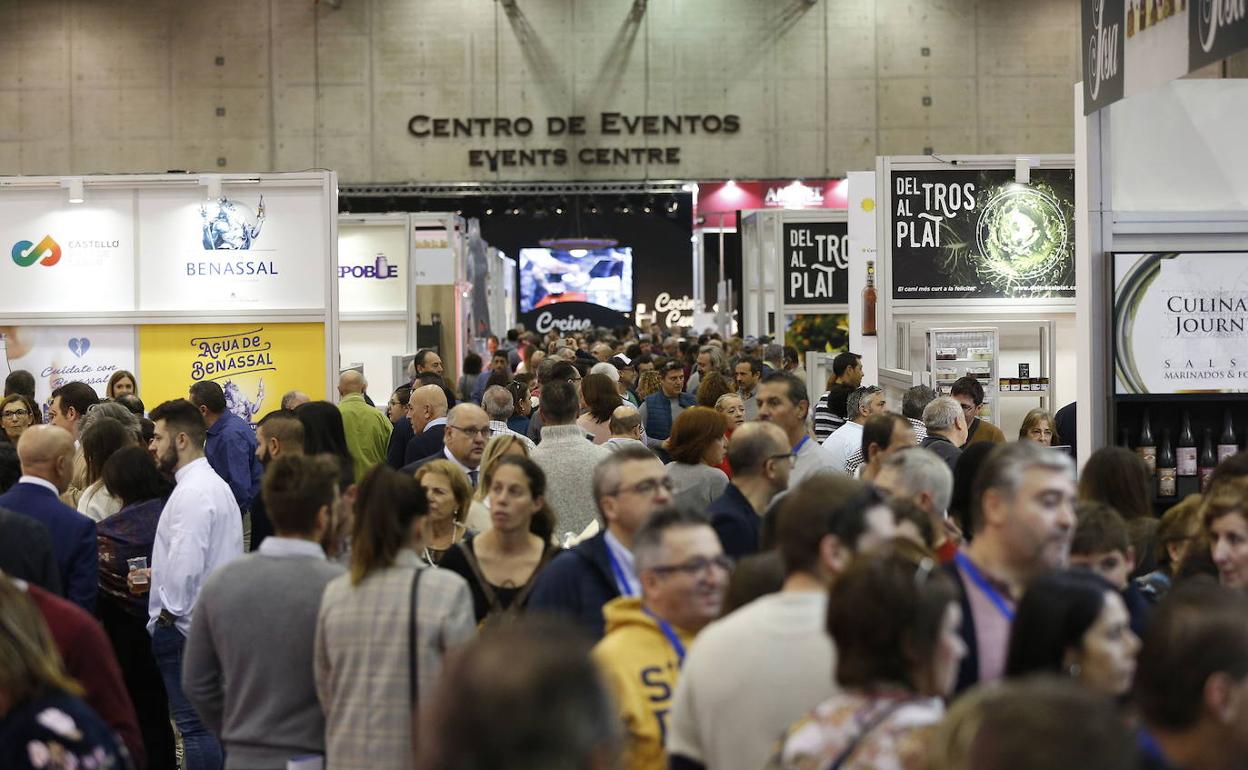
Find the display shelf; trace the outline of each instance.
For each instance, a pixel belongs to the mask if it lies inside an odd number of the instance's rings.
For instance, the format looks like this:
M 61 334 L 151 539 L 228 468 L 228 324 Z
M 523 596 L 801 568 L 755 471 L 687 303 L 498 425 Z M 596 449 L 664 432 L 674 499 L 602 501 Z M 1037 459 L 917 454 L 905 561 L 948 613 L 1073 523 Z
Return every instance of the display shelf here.
M 1002 397 L 1021 397 L 1044 398 L 1050 395 L 1050 391 L 998 391 L 998 395 Z

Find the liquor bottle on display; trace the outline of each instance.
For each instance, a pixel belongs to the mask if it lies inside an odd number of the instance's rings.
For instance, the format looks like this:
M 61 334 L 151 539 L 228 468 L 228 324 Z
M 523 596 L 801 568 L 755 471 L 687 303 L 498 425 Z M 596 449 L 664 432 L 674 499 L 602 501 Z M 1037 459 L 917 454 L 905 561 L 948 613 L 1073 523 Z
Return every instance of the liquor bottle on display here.
M 1188 413 L 1185 409 L 1182 414 L 1181 428 L 1178 442 L 1177 459 L 1177 475 L 1181 477 L 1193 477 L 1197 475 L 1198 466 L 1197 459 L 1197 449 L 1191 427 Z
M 1158 483 L 1157 496 L 1164 498 L 1171 498 L 1177 495 L 1177 466 L 1168 428 L 1162 428 L 1161 433 L 1161 441 L 1157 448 L 1155 456 L 1155 464 Z
M 1226 458 L 1235 454 L 1238 452 L 1238 443 L 1233 426 L 1232 416 L 1229 408 L 1224 411 L 1223 429 L 1216 448 L 1217 456 L 1217 460 L 1219 463 Z
M 1203 438 L 1198 458 L 1198 472 L 1200 483 L 1200 489 L 1202 493 L 1207 492 L 1213 472 L 1218 463 L 1212 438 L 1212 432 L 1211 428 L 1204 428 Z
M 874 260 L 867 260 L 866 285 L 862 293 L 863 311 L 862 332 L 863 336 L 877 336 L 876 321 L 876 314 L 877 292 L 875 286 L 875 264 Z
M 1150 475 L 1157 475 L 1157 445 L 1152 434 L 1150 416 L 1146 408 L 1143 417 L 1142 424 L 1135 450 L 1148 466 Z

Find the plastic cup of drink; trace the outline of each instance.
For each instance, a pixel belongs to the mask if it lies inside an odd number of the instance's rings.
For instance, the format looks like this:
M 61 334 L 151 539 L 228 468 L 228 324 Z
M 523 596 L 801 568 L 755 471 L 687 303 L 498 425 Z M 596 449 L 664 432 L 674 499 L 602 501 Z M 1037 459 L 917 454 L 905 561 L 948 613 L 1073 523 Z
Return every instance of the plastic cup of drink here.
M 135 557 L 127 560 L 129 572 L 133 573 L 137 570 L 144 570 L 148 568 L 147 557 Z M 148 579 L 146 575 L 137 575 L 132 579 L 132 583 L 139 585 L 144 585 L 148 583 Z

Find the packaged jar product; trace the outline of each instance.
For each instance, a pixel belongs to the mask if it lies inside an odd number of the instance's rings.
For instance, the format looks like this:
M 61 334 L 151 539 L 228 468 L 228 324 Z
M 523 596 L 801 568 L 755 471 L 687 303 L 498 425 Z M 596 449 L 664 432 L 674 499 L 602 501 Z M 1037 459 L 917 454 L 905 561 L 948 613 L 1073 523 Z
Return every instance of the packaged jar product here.
M 1014 391 L 1021 391 L 1021 386 L 1019 378 L 1009 378 L 1009 390 L 1013 392 Z
M 1040 390 L 1046 392 L 1049 390 L 1050 383 L 1050 379 L 1047 377 L 1040 377 Z
M 1000 377 L 999 380 L 999 390 L 1004 392 L 1009 390 L 1010 380 L 1006 377 Z

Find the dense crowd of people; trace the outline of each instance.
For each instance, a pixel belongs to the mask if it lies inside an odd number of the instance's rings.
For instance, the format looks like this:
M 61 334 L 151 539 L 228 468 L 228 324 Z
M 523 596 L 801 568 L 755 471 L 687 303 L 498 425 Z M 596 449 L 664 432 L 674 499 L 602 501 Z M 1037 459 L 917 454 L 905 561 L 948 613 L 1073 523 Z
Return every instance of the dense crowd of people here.
M 1144 460 L 1121 447 L 1094 451 L 1078 478 L 1054 414 L 1029 412 L 1015 441 L 982 416 L 984 388 L 966 377 L 944 395 L 916 385 L 892 404 L 852 352 L 836 356 L 826 384 L 800 378 L 796 352 L 765 340 L 642 333 L 635 328 L 543 336 L 517 328 L 463 360 L 457 382 L 435 349 L 417 353 L 408 379 L 378 406 L 358 370 L 341 374 L 335 404 L 292 391 L 254 426 L 228 410 L 222 386 L 206 380 L 148 411 L 133 373 L 114 373 L 102 397 L 86 383 L 62 383 L 41 406 L 29 372 L 8 375 L 0 417 L 0 768 L 184 770 L 387 769 L 762 770 L 1054 770 L 1070 768 L 1227 770 L 1248 765 L 1248 453 L 1224 459 L 1205 493 L 1158 512 Z

